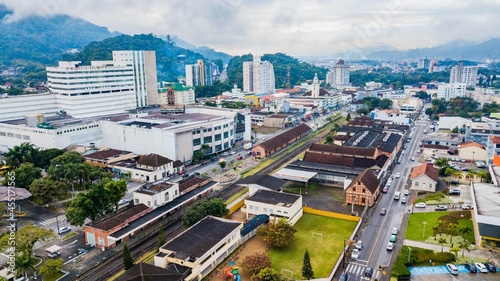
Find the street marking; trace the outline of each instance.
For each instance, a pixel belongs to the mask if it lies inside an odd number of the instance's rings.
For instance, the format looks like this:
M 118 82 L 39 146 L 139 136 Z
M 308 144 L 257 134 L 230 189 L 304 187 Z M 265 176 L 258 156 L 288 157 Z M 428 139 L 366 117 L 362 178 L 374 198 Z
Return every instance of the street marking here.
M 56 218 L 58 219 L 54 218 L 49 219 L 39 222 L 40 225 L 45 226 L 51 225 L 56 223 L 57 221 L 61 223 L 66 221 L 66 217 L 65 215 L 61 215 Z

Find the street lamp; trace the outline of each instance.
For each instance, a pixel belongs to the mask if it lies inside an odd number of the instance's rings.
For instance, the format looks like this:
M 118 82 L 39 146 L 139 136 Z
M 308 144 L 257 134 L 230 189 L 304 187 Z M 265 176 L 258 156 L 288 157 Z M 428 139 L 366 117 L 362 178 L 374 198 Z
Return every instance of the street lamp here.
M 411 249 L 412 248 L 408 247 L 409 251 L 408 258 L 408 264 L 410 261 L 410 257 Z
M 425 238 L 425 231 L 426 223 L 424 220 L 423 225 L 423 238 Z

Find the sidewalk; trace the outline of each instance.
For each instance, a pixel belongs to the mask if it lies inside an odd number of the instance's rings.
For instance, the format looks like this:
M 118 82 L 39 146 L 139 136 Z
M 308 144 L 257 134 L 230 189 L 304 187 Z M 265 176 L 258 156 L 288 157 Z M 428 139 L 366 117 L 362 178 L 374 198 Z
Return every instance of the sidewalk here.
M 411 240 L 405 239 L 403 243 L 407 246 L 411 246 L 416 247 L 433 250 L 433 251 L 437 252 L 441 252 L 442 248 L 444 252 L 450 252 L 450 247 L 448 246 L 444 246 L 422 242 Z M 495 265 L 497 262 L 494 257 L 492 253 L 487 250 L 482 250 L 476 249 L 465 253 L 469 256 L 476 257 L 495 261 Z

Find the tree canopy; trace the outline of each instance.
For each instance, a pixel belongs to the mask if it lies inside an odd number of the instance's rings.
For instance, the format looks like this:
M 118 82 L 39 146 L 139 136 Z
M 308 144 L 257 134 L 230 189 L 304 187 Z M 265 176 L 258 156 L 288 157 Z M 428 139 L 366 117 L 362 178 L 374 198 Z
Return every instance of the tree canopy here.
M 197 202 L 192 206 L 187 209 L 182 218 L 182 221 L 185 226 L 191 226 L 205 217 L 209 215 L 220 217 L 226 215 L 229 211 L 224 201 L 220 198 L 213 198 L 209 200 L 204 200 Z
M 36 242 L 44 242 L 49 241 L 57 237 L 57 236 L 52 229 L 47 229 L 34 225 L 25 225 L 19 229 L 16 233 L 15 237 L 16 247 L 14 248 L 16 253 L 27 252 L 31 256 L 33 252 L 33 247 Z M 6 249 L 10 247 L 9 241 L 10 235 L 5 235 L 0 238 L 0 250 L 4 251 Z
M 293 240 L 294 234 L 296 230 L 288 221 L 286 218 L 281 218 L 276 221 L 271 221 L 266 225 L 260 226 L 257 230 L 257 235 L 263 238 L 264 241 L 272 247 L 284 247 L 290 244 Z

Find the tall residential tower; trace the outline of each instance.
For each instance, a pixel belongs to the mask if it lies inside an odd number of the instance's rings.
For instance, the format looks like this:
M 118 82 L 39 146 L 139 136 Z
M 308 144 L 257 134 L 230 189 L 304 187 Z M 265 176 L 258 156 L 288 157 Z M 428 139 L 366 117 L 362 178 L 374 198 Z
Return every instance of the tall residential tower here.
M 275 77 L 273 65 L 268 61 L 261 61 L 261 56 L 254 56 L 253 62 L 243 62 L 243 90 L 246 92 L 253 92 L 256 94 L 263 94 L 274 93 L 275 89 Z

